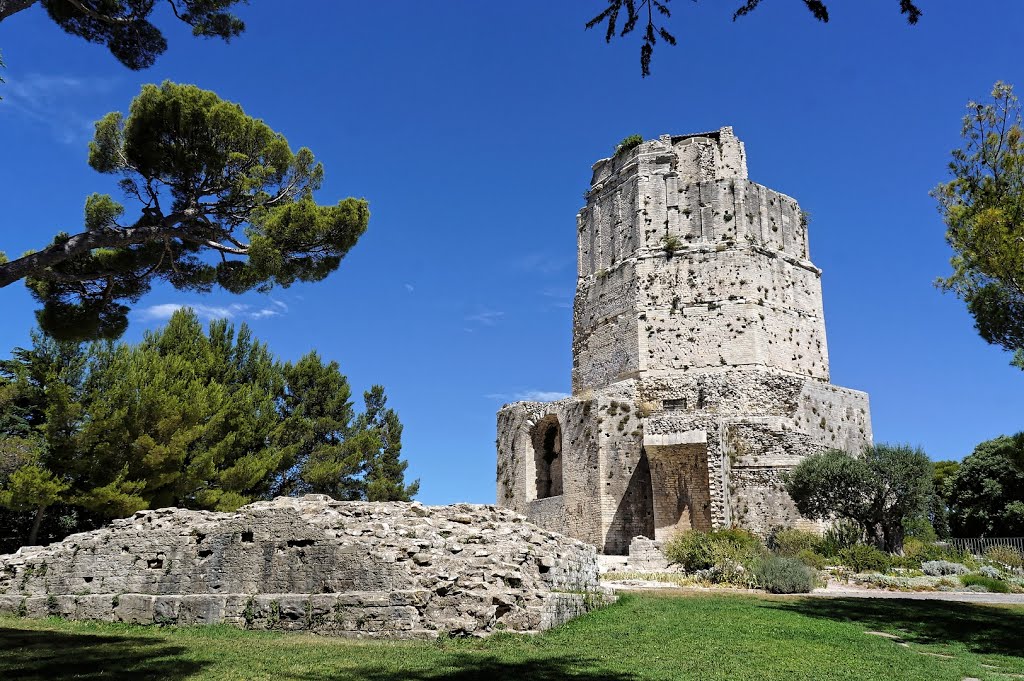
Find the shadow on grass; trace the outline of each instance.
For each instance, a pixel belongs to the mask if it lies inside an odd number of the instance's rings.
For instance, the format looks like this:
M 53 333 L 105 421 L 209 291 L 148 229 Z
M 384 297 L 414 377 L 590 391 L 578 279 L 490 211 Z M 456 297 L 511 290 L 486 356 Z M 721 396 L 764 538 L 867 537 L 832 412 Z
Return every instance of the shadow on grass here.
M 200 662 L 179 659 L 186 649 L 155 638 L 84 634 L 0 628 L 0 680 L 61 679 L 66 678 L 126 681 L 130 679 L 158 679 L 170 681 L 180 681 L 198 673 L 205 665 Z
M 564 681 L 569 678 L 575 681 L 635 681 L 639 678 L 631 674 L 622 674 L 600 669 L 596 662 L 582 658 L 551 657 L 542 659 L 509 661 L 490 656 L 459 654 L 445 656 L 437 661 L 439 668 L 431 669 L 362 668 L 350 669 L 339 675 L 326 674 L 304 677 L 310 679 L 332 679 L 350 681 L 394 681 L 399 678 L 405 681 Z
M 869 629 L 898 630 L 901 637 L 908 641 L 923 644 L 963 643 L 972 653 L 1001 655 L 1024 658 L 1024 645 L 1021 638 L 1024 631 L 1024 610 L 954 602 L 904 599 L 834 598 L 804 598 L 790 601 L 776 601 L 763 606 L 794 612 L 811 617 L 858 623 Z

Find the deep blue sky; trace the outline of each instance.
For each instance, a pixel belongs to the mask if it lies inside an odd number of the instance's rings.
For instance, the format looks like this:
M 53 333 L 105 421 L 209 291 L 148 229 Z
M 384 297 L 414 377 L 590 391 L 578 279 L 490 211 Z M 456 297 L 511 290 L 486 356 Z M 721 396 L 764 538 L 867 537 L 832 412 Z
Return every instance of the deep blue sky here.
M 405 425 L 404 451 L 425 503 L 494 502 L 495 412 L 502 402 L 531 394 L 569 392 L 571 300 L 575 283 L 575 218 L 592 166 L 628 134 L 688 133 L 732 125 L 747 146 L 751 179 L 795 197 L 811 215 L 811 257 L 821 269 L 833 383 L 869 391 L 876 440 L 918 443 L 934 458 L 960 458 L 983 439 L 1024 429 L 1024 373 L 1007 365 L 1011 357 L 979 339 L 961 302 L 931 284 L 949 269 L 943 226 L 928 191 L 945 178 L 950 149 L 959 144 L 960 121 L 967 99 L 985 97 L 998 78 L 1024 86 L 1024 2 L 1002 0 L 919 0 L 925 13 L 918 27 L 907 27 L 894 0 L 832 1 L 832 24 L 816 23 L 798 0 L 772 0 L 738 23 L 729 21 L 736 1 L 673 2 L 677 47 L 657 46 L 651 78 L 640 79 L 636 39 L 605 45 L 600 34 L 581 29 L 603 0 L 307 2 L 256 2 L 241 11 L 249 30 L 232 44 L 194 39 L 165 19 L 171 49 L 147 72 L 125 70 L 104 49 L 65 35 L 36 6 L 0 24 L 0 49 L 7 64 L 0 106 L 0 248 L 12 255 L 45 244 L 56 230 L 79 231 L 84 197 L 92 191 L 117 192 L 110 178 L 93 173 L 84 160 L 92 122 L 110 110 L 125 110 L 142 83 L 172 79 L 214 90 L 317 154 L 327 169 L 320 200 L 328 204 L 350 195 L 370 199 L 371 229 L 327 281 L 259 296 L 193 295 L 158 289 L 139 303 L 126 339 L 136 340 L 174 304 L 200 305 L 248 323 L 282 358 L 293 359 L 313 348 L 340 363 L 357 391 L 382 382 Z M 34 305 L 22 286 L 0 290 L 0 355 L 27 340 Z

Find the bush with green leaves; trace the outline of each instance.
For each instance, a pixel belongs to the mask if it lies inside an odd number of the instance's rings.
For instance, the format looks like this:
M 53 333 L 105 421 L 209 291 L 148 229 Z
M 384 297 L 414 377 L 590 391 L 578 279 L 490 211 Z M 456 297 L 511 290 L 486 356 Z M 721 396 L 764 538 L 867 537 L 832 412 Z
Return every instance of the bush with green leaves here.
M 852 521 L 840 519 L 834 522 L 826 531 L 823 536 L 818 551 L 828 557 L 837 556 L 842 550 L 856 545 L 862 541 L 863 532 L 859 525 Z
M 796 558 L 783 556 L 769 555 L 755 560 L 751 566 L 751 570 L 755 583 L 760 587 L 771 593 L 787 594 L 794 593 L 809 593 L 815 586 L 815 575 L 812 569 Z
M 638 134 L 633 134 L 622 139 L 616 147 L 615 154 L 618 155 L 638 146 L 643 143 L 643 136 Z
M 802 549 L 794 557 L 809 567 L 819 570 L 825 569 L 828 565 L 828 559 L 824 556 L 810 549 Z
M 741 529 L 721 529 L 708 532 L 690 531 L 679 534 L 666 544 L 663 551 L 670 563 L 680 565 L 687 573 L 707 572 L 702 576 L 712 582 L 737 583 L 744 583 L 748 581 L 749 567 L 754 560 L 765 554 L 765 547 L 756 535 Z
M 978 573 L 983 576 L 995 579 L 1001 579 L 1002 575 L 998 569 L 991 566 L 986 565 L 978 568 Z
M 970 568 L 960 563 L 953 562 L 942 560 L 936 560 L 934 561 L 926 561 L 921 564 L 921 569 L 926 575 L 933 576 L 939 576 L 962 575 L 970 572 Z
M 856 572 L 875 572 L 884 573 L 890 569 L 890 556 L 875 547 L 863 544 L 857 544 L 841 550 L 837 557 L 842 564 Z
M 1004 580 L 993 578 L 979 574 L 966 574 L 959 577 L 961 584 L 966 587 L 984 587 L 987 591 L 997 593 L 1008 593 L 1010 590 L 1009 586 Z
M 822 536 L 814 532 L 793 528 L 783 528 L 774 532 L 769 539 L 769 546 L 777 555 L 793 557 L 798 555 L 802 551 L 807 550 L 818 553 L 823 542 Z
M 786 475 L 785 487 L 801 515 L 814 520 L 832 520 L 842 518 L 856 522 L 871 542 L 891 553 L 900 553 L 905 536 L 904 523 L 927 512 L 933 494 L 933 464 L 922 450 L 905 445 L 876 444 L 865 447 L 858 456 L 839 450 L 830 450 L 807 456 Z
M 1024 557 L 1021 552 L 1007 545 L 996 545 L 986 549 L 983 556 L 990 561 L 1007 567 L 1013 570 L 1020 571 L 1024 566 Z

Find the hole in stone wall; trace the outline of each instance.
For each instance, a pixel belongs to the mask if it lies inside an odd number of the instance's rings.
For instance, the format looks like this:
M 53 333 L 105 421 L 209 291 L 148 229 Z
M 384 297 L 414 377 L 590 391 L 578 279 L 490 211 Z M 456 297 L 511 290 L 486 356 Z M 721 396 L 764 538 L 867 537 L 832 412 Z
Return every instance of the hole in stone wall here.
M 210 556 L 214 553 L 213 552 L 212 550 L 200 550 L 198 553 L 199 558 L 205 558 Z
M 559 422 L 556 415 L 547 415 L 533 429 L 533 440 L 536 468 L 537 498 L 541 499 L 561 495 L 563 491 L 562 470 L 562 435 Z
M 246 531 L 241 533 L 241 542 L 254 542 L 254 533 L 251 531 Z
M 687 403 L 686 398 L 680 398 L 678 399 L 667 399 L 663 400 L 663 408 L 666 410 L 685 410 L 687 407 Z
M 303 539 L 299 540 L 288 540 L 287 543 L 288 547 L 304 547 L 314 545 L 315 541 L 312 539 Z

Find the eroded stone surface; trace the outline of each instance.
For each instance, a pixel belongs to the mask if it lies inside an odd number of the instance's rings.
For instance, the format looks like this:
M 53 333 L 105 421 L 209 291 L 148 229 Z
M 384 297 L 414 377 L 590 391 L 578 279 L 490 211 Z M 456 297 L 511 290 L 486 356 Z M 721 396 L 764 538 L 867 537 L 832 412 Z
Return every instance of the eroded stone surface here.
M 662 137 L 596 163 L 587 203 L 578 216 L 578 278 L 573 317 L 572 397 L 553 403 L 521 402 L 504 406 L 498 415 L 497 503 L 518 510 L 540 525 L 585 540 L 606 553 L 624 553 L 635 535 L 664 541 L 682 530 L 738 525 L 766 535 L 774 527 L 812 524 L 801 518 L 782 486 L 782 474 L 810 453 L 831 447 L 856 452 L 872 440 L 867 394 L 830 385 L 819 270 L 809 260 L 807 218 L 794 199 L 748 180 L 745 148 L 728 127 L 711 133 Z M 560 439 L 557 447 L 544 446 L 554 426 Z
M 231 624 L 253 628 L 306 629 L 351 636 L 388 637 L 432 637 L 442 633 L 479 635 L 498 629 L 533 631 L 555 626 L 603 602 L 594 547 L 535 526 L 514 511 L 467 504 L 431 508 L 417 503 L 338 502 L 325 496 L 311 495 L 249 504 L 233 514 L 167 509 L 140 512 L 98 531 L 74 535 L 49 547 L 26 547 L 14 554 L 0 557 L 0 613 L 140 623 Z

